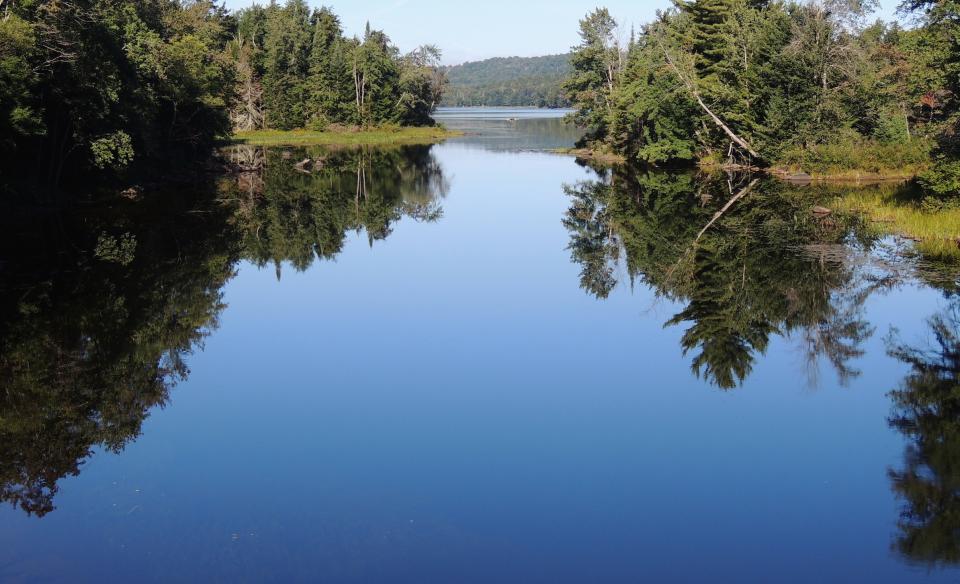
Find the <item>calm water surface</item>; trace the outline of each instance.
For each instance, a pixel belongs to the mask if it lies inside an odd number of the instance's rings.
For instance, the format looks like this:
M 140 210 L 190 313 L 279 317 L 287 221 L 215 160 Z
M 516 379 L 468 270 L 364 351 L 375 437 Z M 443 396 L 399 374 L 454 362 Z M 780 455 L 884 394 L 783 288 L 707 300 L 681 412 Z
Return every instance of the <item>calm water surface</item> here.
M 594 171 L 545 150 L 571 145 L 578 133 L 540 112 L 440 112 L 440 119 L 470 134 L 439 146 L 357 151 L 233 149 L 229 157 L 248 172 L 218 178 L 199 194 L 172 194 L 89 216 L 67 217 L 4 235 L 0 381 L 0 498 L 0 581 L 5 582 L 953 582 L 960 581 L 960 350 L 955 273 L 917 258 L 901 241 L 873 238 L 854 217 L 813 215 L 811 206 L 838 193 L 762 181 L 697 239 L 718 209 L 752 180 L 733 176 L 705 181 L 688 174 Z M 317 161 L 310 172 L 298 172 L 292 163 L 308 156 Z

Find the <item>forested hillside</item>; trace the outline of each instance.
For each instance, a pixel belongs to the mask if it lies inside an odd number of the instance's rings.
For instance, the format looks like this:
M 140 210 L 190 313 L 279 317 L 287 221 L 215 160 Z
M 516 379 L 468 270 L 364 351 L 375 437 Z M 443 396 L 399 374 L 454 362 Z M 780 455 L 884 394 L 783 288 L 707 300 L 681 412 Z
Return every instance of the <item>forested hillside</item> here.
M 920 171 L 921 182 L 933 193 L 953 196 L 960 191 L 958 123 L 960 116 L 960 53 L 956 40 L 960 34 L 960 6 L 956 1 L 910 0 L 902 8 L 916 18 L 910 28 L 872 20 L 871 11 L 877 3 L 869 0 L 830 0 L 775 2 L 747 0 L 686 0 L 664 12 L 623 46 L 618 24 L 605 9 L 596 10 L 580 22 L 581 43 L 572 56 L 574 72 L 564 86 L 577 108 L 576 120 L 590 131 L 591 147 L 612 150 L 640 163 L 659 165 L 696 162 L 756 166 L 785 166 L 829 173 L 846 170 L 909 175 Z
M 445 68 L 449 83 L 442 104 L 448 106 L 512 106 L 567 107 L 569 103 L 561 88 L 562 82 L 570 72 L 569 55 L 552 55 L 532 58 L 515 57 L 496 58 Z
M 440 99 L 444 82 L 437 49 L 428 45 L 402 55 L 384 32 L 368 27 L 362 37 L 346 37 L 336 16 L 328 8 L 311 9 L 305 0 L 255 5 L 233 14 L 212 0 L 90 0 L 13 2 L 0 0 L 0 176 L 9 192 L 13 182 L 44 186 L 35 192 L 51 193 L 55 187 L 112 178 L 141 169 L 159 176 L 204 159 L 216 139 L 237 130 L 310 128 L 319 130 L 333 124 L 352 126 L 433 124 L 430 115 Z

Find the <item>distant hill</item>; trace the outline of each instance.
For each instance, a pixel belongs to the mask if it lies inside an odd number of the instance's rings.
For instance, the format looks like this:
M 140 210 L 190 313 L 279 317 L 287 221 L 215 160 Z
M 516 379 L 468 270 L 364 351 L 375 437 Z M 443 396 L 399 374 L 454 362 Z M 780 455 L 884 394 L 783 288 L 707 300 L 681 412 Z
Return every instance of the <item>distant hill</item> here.
M 570 71 L 569 54 L 527 58 L 519 57 L 495 58 L 445 68 L 449 81 L 442 105 L 447 106 L 512 106 L 567 107 L 570 103 L 562 96 L 561 83 Z

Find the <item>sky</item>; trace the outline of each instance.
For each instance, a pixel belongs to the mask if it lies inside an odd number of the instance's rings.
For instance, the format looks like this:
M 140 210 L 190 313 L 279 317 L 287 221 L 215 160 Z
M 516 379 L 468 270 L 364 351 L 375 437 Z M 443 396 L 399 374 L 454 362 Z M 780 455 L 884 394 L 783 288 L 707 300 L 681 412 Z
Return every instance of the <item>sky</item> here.
M 443 52 L 445 65 L 502 56 L 535 56 L 565 52 L 578 42 L 578 20 L 598 6 L 606 6 L 616 18 L 628 36 L 631 24 L 640 25 L 651 20 L 657 10 L 671 5 L 669 0 L 512 0 L 478 0 L 471 2 L 444 0 L 307 0 L 312 6 L 329 5 L 339 15 L 348 34 L 361 34 L 368 19 L 374 28 L 383 29 L 401 50 L 407 51 L 423 44 L 436 44 Z M 892 19 L 900 0 L 880 0 L 882 18 Z M 234 9 L 249 6 L 253 0 L 225 0 L 228 7 Z M 270 0 L 258 0 L 262 5 Z

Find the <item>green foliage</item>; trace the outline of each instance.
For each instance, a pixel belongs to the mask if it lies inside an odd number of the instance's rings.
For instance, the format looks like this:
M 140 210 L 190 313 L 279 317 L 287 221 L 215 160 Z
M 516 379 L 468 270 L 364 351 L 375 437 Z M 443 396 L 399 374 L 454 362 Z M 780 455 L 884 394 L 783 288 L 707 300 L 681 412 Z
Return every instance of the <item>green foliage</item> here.
M 129 165 L 163 171 L 207 151 L 216 137 L 229 131 L 227 111 L 233 99 L 234 68 L 220 53 L 232 22 L 224 11 L 209 0 L 195 0 L 179 3 L 156 0 L 120 3 L 104 0 L 79 0 L 70 3 L 46 1 L 10 3 L 0 24 L 0 147 L 5 154 L 0 162 L 6 178 L 27 176 L 30 181 L 57 186 L 65 176 L 73 180 L 115 176 Z
M 785 167 L 820 175 L 846 175 L 852 169 L 861 174 L 872 174 L 884 177 L 901 176 L 907 178 L 924 169 L 929 164 L 932 141 L 928 139 L 916 138 L 909 140 L 879 142 L 872 140 L 866 140 L 854 133 L 850 136 L 840 135 L 838 141 L 810 145 L 806 148 L 795 146 L 781 153 L 778 163 Z
M 570 72 L 570 55 L 551 55 L 540 57 L 516 57 L 496 58 L 449 67 L 444 70 L 450 83 L 441 105 L 447 106 L 525 106 L 557 108 L 570 106 L 562 88 L 563 81 Z
M 18 149 L 18 144 L 25 139 L 43 134 L 43 123 L 30 89 L 37 80 L 30 64 L 36 50 L 35 28 L 28 22 L 14 14 L 0 20 L 0 153 L 5 157 L 9 156 Z
M 344 38 L 337 17 L 328 9 L 312 10 L 304 0 L 246 8 L 233 16 L 214 0 L 139 0 L 131 3 L 106 0 L 3 2 L 0 32 L 0 170 L 7 187 L 26 183 L 49 187 L 123 178 L 146 172 L 161 176 L 192 167 L 209 155 L 216 140 L 239 130 L 319 128 L 334 124 L 370 126 L 384 124 L 429 125 L 445 84 L 439 69 L 439 51 L 429 46 L 401 56 L 383 32 L 369 29 L 362 40 Z M 54 189 L 33 189 L 45 194 Z
M 616 42 L 616 23 L 601 9 L 581 21 L 582 43 L 572 53 L 573 71 L 565 86 L 577 110 L 574 120 L 589 130 L 588 139 L 597 147 L 604 145 L 638 163 L 657 165 L 706 161 L 731 165 L 746 164 L 789 165 L 810 172 L 875 172 L 916 175 L 934 162 L 935 167 L 921 179 L 931 192 L 943 197 L 960 191 L 960 181 L 952 163 L 960 153 L 958 140 L 960 63 L 956 1 L 908 1 L 904 7 L 922 14 L 922 26 L 909 30 L 880 22 L 865 24 L 876 1 L 832 0 L 773 2 L 746 0 L 675 0 L 674 6 L 638 32 L 625 47 Z M 931 139 L 938 140 L 937 157 L 931 159 Z
M 937 158 L 934 167 L 920 175 L 920 182 L 930 193 L 943 198 L 960 198 L 960 160 L 946 154 L 942 154 Z
M 433 125 L 431 115 L 439 103 L 445 83 L 445 77 L 439 67 L 440 51 L 433 46 L 424 46 L 402 56 L 384 32 L 367 27 L 362 39 L 345 37 L 338 17 L 327 7 L 311 11 L 304 0 L 288 0 L 285 4 L 255 5 L 237 13 L 237 33 L 232 54 L 239 76 L 237 91 L 240 98 L 232 114 L 235 132 L 268 129 L 289 130 L 306 128 L 318 131 L 334 124 L 346 126 L 375 126 L 384 124 Z
M 316 130 L 325 129 L 330 123 L 347 122 L 350 118 L 355 95 L 353 80 L 348 62 L 350 44 L 344 39 L 340 21 L 329 9 L 322 8 L 314 16 L 314 34 L 310 60 L 310 76 L 307 82 L 309 94 L 309 117 L 306 127 Z
M 396 106 L 397 110 L 396 118 L 400 124 L 412 126 L 433 124 L 431 116 L 442 99 L 447 78 L 440 68 L 441 51 L 435 46 L 423 46 L 403 57 L 398 84 L 400 95 Z
M 94 257 L 100 260 L 110 262 L 114 262 L 124 266 L 130 265 L 135 258 L 136 244 L 136 237 L 128 232 L 116 237 L 111 235 L 104 231 L 99 236 L 94 252 Z
M 591 12 L 580 21 L 580 44 L 573 49 L 570 60 L 572 73 L 562 84 L 568 98 L 577 108 L 572 118 L 577 124 L 590 130 L 587 140 L 606 136 L 613 106 L 614 90 L 618 83 L 623 61 L 622 49 L 616 35 L 617 24 L 607 9 L 603 8 Z
M 95 139 L 90 144 L 90 149 L 92 154 L 94 166 L 101 169 L 111 168 L 121 169 L 127 166 L 134 158 L 134 154 L 131 137 L 123 131 L 118 131 L 110 135 Z
M 266 122 L 269 127 L 285 130 L 303 127 L 306 119 L 305 107 L 307 100 L 305 80 L 308 73 L 312 39 L 309 8 L 304 0 L 291 0 L 282 6 L 272 4 L 267 8 L 266 29 L 264 37 L 264 63 L 263 82 Z

